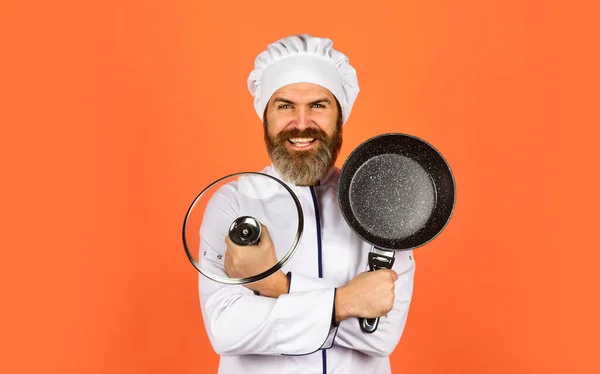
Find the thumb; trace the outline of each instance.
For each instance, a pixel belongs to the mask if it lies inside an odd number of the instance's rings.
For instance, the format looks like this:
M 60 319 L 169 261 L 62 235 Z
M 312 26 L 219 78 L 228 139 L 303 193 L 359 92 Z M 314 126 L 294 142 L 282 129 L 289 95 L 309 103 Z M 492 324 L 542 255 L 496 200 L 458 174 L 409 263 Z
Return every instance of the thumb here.
M 272 244 L 272 240 L 268 229 L 265 225 L 261 223 L 261 230 L 260 244 Z
M 240 247 L 232 241 L 229 235 L 226 235 L 224 240 L 226 245 L 226 252 L 230 252 L 235 253 Z

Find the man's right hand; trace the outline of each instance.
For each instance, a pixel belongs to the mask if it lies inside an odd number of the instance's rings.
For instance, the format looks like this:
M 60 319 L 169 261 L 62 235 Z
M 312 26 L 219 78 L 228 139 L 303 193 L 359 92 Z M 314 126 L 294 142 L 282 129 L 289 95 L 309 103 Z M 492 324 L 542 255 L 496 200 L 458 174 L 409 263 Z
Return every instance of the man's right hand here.
M 375 318 L 384 316 L 392 310 L 395 297 L 395 282 L 398 278 L 398 274 L 394 271 L 389 269 L 380 269 L 380 270 L 364 272 L 359 274 L 343 287 L 338 288 L 336 294 L 335 306 L 336 324 L 349 317 Z

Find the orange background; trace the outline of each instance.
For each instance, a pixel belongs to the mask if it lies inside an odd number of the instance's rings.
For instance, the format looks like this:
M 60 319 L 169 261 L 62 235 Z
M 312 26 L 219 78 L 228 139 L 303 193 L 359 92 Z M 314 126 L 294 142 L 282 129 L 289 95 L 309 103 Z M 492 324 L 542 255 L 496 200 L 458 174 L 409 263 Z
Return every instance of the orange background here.
M 599 318 L 597 157 L 599 75 L 597 7 L 574 1 L 392 1 L 254 2 L 149 1 L 11 2 L 0 10 L 0 101 L 2 189 L 0 373 L 216 373 L 218 359 L 206 339 L 197 296 L 197 273 L 185 257 L 179 233 L 187 206 L 202 188 L 225 173 L 262 169 L 269 161 L 263 147 L 262 128 L 245 85 L 255 57 L 271 41 L 297 32 L 330 37 L 358 71 L 361 91 L 346 129 L 339 166 L 351 150 L 367 138 L 385 132 L 405 132 L 427 139 L 445 155 L 454 170 L 459 194 L 455 214 L 445 231 L 433 242 L 414 253 L 418 262 L 414 299 L 405 333 L 391 359 L 394 373 L 599 373 L 598 348 Z

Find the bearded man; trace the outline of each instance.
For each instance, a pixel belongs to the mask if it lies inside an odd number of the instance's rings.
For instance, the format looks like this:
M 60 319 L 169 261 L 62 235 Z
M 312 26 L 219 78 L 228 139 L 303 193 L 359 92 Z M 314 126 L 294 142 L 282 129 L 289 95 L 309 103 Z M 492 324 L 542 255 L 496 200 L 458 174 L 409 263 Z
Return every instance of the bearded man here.
M 282 181 L 295 193 L 302 207 L 305 225 L 302 238 L 292 259 L 279 271 L 260 281 L 244 285 L 223 285 L 199 275 L 200 298 L 204 324 L 213 349 L 221 356 L 219 374 L 311 373 L 378 374 L 391 373 L 389 357 L 401 339 L 412 297 L 415 265 L 411 250 L 397 253 L 392 269 L 368 272 L 368 254 L 372 246 L 356 236 L 344 220 L 337 201 L 337 190 L 340 171 L 335 165 L 342 143 L 343 128 L 348 120 L 359 90 L 356 72 L 345 55 L 334 49 L 332 40 L 303 34 L 278 40 L 257 56 L 254 69 L 248 77 L 248 87 L 254 98 L 255 110 L 262 121 L 267 152 L 272 163 L 260 171 Z M 297 212 L 293 209 L 283 209 L 278 199 L 247 199 L 236 184 L 232 184 L 219 190 L 208 204 L 201 230 L 200 260 L 203 267 L 215 274 L 236 278 L 250 277 L 272 268 L 289 249 L 289 240 L 296 232 Z M 263 226 L 260 243 L 251 247 L 239 246 L 232 242 L 223 228 L 247 212 L 259 212 Z M 376 332 L 368 334 L 361 330 L 358 318 L 379 318 Z

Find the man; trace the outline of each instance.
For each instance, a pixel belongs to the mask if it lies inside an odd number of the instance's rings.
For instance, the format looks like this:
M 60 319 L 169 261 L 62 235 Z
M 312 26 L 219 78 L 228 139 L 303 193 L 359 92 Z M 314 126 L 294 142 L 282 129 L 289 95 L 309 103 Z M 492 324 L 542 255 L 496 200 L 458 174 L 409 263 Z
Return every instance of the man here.
M 337 187 L 340 170 L 334 165 L 342 143 L 342 129 L 348 119 L 359 89 L 355 70 L 345 55 L 333 49 L 331 40 L 301 35 L 282 39 L 272 44 L 257 57 L 248 81 L 257 114 L 262 119 L 267 152 L 273 163 L 261 171 L 285 182 L 299 198 L 304 216 L 303 236 L 293 257 L 280 271 L 258 282 L 238 286 L 224 285 L 200 276 L 200 296 L 203 316 L 209 339 L 216 352 L 221 355 L 219 373 L 324 373 L 391 373 L 389 356 L 398 344 L 404 329 L 412 296 L 415 265 L 411 251 L 397 253 L 392 270 L 368 271 L 368 256 L 371 246 L 354 234 L 342 217 L 337 200 Z M 280 199 L 250 199 L 243 196 L 238 185 L 232 184 L 218 191 L 208 205 L 201 230 L 201 266 L 218 275 L 233 277 L 249 277 L 269 269 L 289 250 L 290 240 L 296 233 L 297 211 L 280 207 Z M 226 228 L 236 218 L 245 214 L 260 215 L 263 231 L 259 245 L 251 247 L 238 246 L 229 239 Z M 377 330 L 370 335 L 361 330 L 358 318 L 381 318 Z

